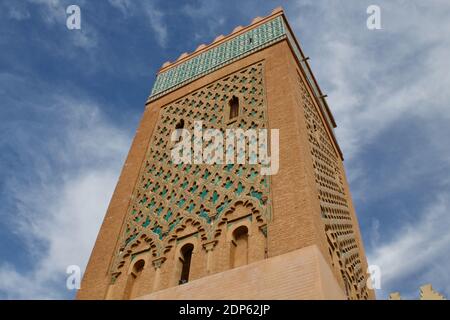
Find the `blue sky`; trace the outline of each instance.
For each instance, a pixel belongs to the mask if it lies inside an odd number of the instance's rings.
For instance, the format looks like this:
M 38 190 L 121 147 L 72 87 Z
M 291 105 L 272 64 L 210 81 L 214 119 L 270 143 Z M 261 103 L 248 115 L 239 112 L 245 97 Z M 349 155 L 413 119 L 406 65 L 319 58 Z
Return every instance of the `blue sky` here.
M 71 299 L 75 293 L 65 288 L 66 267 L 73 264 L 85 266 L 157 71 L 164 61 L 173 61 L 184 52 L 192 52 L 198 45 L 211 42 L 217 35 L 230 33 L 236 26 L 249 24 L 254 17 L 268 15 L 276 6 L 283 6 L 293 29 L 310 61 L 313 71 L 327 98 L 338 125 L 336 132 L 345 157 L 345 164 L 370 264 L 379 264 L 382 274 L 378 298 L 386 298 L 391 291 L 400 291 L 403 296 L 417 299 L 419 285 L 431 282 L 435 288 L 450 298 L 450 174 L 449 122 L 450 118 L 450 3 L 444 0 L 424 1 L 339 0 L 331 1 L 304 0 L 292 1 L 142 1 L 120 0 L 85 1 L 43 0 L 13 0 L 0 3 L 0 298 L 46 298 Z M 65 8 L 71 4 L 80 5 L 82 17 L 81 30 L 70 31 L 66 27 Z M 366 9 L 371 4 L 380 5 L 382 30 L 369 31 L 366 27 Z

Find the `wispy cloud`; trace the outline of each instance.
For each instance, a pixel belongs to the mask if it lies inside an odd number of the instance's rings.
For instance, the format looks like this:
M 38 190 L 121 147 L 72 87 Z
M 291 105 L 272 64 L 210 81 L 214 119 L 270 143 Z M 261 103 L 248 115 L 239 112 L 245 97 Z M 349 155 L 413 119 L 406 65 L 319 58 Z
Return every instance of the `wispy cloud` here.
M 151 2 L 143 2 L 143 8 L 144 12 L 148 18 L 150 26 L 154 33 L 159 45 L 166 48 L 168 39 L 168 30 L 165 19 L 165 14 L 160 10 Z
M 83 0 L 77 2 L 81 10 L 81 29 L 77 30 L 65 30 L 68 16 L 66 12 L 67 7 L 73 3 L 67 0 L 26 0 L 35 6 L 33 12 L 37 15 L 50 27 L 66 32 L 66 37 L 71 40 L 74 46 L 88 50 L 94 48 L 98 42 L 98 37 L 97 32 L 93 25 L 92 21 L 84 18 L 85 1 Z M 70 48 L 58 48 L 58 50 L 63 50 L 70 51 Z
M 228 15 L 224 13 L 231 8 L 227 8 L 227 3 L 215 0 L 201 0 L 193 3 L 187 3 L 183 5 L 181 12 L 188 17 L 195 23 L 202 22 L 200 23 L 206 27 L 198 30 L 195 35 L 196 40 L 202 39 L 206 39 L 205 44 L 210 42 L 222 32 L 218 31 L 226 24 Z M 226 31 L 230 32 L 233 30 L 228 30 Z M 202 44 L 200 42 L 196 45 Z M 230 9 L 233 11 L 233 8 Z
M 312 8 L 302 3 L 287 12 L 294 17 L 293 24 L 297 32 L 308 44 L 307 49 L 311 56 L 313 68 L 328 96 L 329 102 L 338 121 L 337 133 L 347 159 L 351 158 L 365 146 L 377 137 L 379 133 L 394 123 L 406 113 L 422 117 L 426 116 L 433 112 L 442 112 L 448 118 L 450 114 L 446 105 L 450 98 L 450 92 L 442 88 L 450 86 L 450 75 L 444 71 L 450 67 L 450 62 L 446 57 L 450 49 L 450 40 L 441 36 L 450 31 L 450 22 L 447 18 L 450 11 L 450 6 L 443 3 L 433 6 L 424 4 L 417 1 L 403 2 L 379 1 L 383 30 L 370 31 L 366 27 L 366 15 L 364 1 L 357 4 L 353 2 L 338 1 L 313 3 L 315 14 L 305 15 L 305 8 Z M 323 23 L 317 24 L 314 20 L 319 11 L 323 13 Z M 317 26 L 315 33 L 309 32 L 311 26 Z M 437 29 L 442 30 L 441 35 L 433 31 Z
M 168 27 L 166 21 L 166 14 L 158 7 L 154 1 L 141 1 L 119 0 L 107 0 L 111 5 L 121 11 L 123 15 L 128 16 L 132 16 L 140 18 L 145 19 L 150 27 L 156 40 L 160 47 L 167 48 L 168 34 Z
M 6 2 L 4 4 L 7 9 L 8 13 L 8 17 L 14 20 L 20 21 L 29 19 L 31 16 L 30 12 L 24 7 L 20 5 L 18 5 L 14 3 Z
M 128 15 L 130 11 L 131 9 L 132 11 L 132 1 L 128 0 L 108 0 L 109 4 L 118 9 L 123 13 L 121 14 Z
M 447 194 L 442 194 L 433 199 L 433 203 L 418 216 L 415 223 L 406 223 L 399 227 L 394 237 L 375 247 L 374 251 L 370 253 L 369 259 L 370 263 L 381 267 L 382 296 L 386 297 L 390 293 L 405 288 L 404 296 L 411 298 L 417 298 L 420 284 L 432 283 L 434 287 L 448 295 L 450 291 L 450 276 L 447 269 L 450 264 L 450 232 L 450 220 L 447 215 L 450 210 L 450 201 Z M 411 281 L 412 277 L 416 277 L 415 281 Z
M 41 16 L 47 23 L 51 24 L 60 23 L 64 23 L 66 18 L 65 14 L 66 10 L 66 6 L 64 5 L 63 1 L 59 0 L 28 0 L 28 2 L 42 6 L 40 12 Z
M 23 121 L 12 122 L 2 129 L 2 136 L 10 132 L 15 132 L 9 139 L 1 141 L 0 147 L 5 150 L 5 144 L 14 145 L 14 149 L 23 165 L 23 169 L 6 176 L 3 188 L 7 193 L 12 205 L 8 211 L 2 213 L 2 219 L 8 222 L 10 229 L 23 243 L 33 263 L 25 268 L 18 268 L 9 263 L 0 263 L 0 297 L 4 298 L 27 299 L 31 298 L 58 299 L 71 297 L 73 293 L 65 289 L 66 269 L 68 265 L 79 265 L 83 270 L 86 264 L 115 185 L 130 141 L 128 134 L 111 123 L 103 116 L 99 105 L 83 98 L 75 98 L 70 94 L 54 93 L 45 98 L 45 105 L 41 105 L 42 99 L 36 97 L 34 106 L 24 106 L 17 100 L 15 107 L 23 107 L 31 113 L 36 112 L 40 114 L 41 119 L 49 119 L 51 123 L 41 123 L 30 120 L 25 127 Z M 19 80 L 9 76 L 9 81 Z

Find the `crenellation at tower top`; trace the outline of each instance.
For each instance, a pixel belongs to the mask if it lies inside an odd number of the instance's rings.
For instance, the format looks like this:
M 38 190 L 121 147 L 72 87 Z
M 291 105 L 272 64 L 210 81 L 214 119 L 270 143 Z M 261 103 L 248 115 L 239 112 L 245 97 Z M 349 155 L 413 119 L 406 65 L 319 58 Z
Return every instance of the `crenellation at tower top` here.
M 222 35 L 217 36 L 213 41 L 213 42 L 208 45 L 204 44 L 199 45 L 194 52 L 190 54 L 188 53 L 184 53 L 174 62 L 166 61 L 158 72 L 159 73 L 166 71 L 169 67 L 173 67 L 176 63 L 186 59 L 190 58 L 190 56 L 201 52 L 201 51 L 206 50 L 213 46 L 218 44 L 222 40 L 226 41 L 229 38 L 237 35 L 239 31 L 247 30 L 256 26 L 258 22 L 268 19 L 273 18 L 275 15 L 284 14 L 282 7 L 278 7 L 273 10 L 269 16 L 263 17 L 257 17 L 252 20 L 251 24 L 245 27 L 241 26 L 236 26 L 230 34 L 226 36 Z

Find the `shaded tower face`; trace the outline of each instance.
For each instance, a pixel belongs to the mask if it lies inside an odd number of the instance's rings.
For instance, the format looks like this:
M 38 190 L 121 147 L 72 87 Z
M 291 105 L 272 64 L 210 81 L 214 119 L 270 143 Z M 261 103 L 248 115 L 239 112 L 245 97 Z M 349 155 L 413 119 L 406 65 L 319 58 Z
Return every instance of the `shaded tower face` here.
M 269 17 L 256 19 L 247 28 L 238 28 L 228 37 L 219 37 L 210 46 L 200 46 L 192 55 L 184 55 L 175 63 L 167 64 L 160 70 L 91 256 L 78 298 L 130 299 L 134 298 L 169 299 L 223 298 L 228 299 L 284 298 L 289 299 L 364 299 L 373 297 L 373 292 L 367 288 L 367 265 L 342 163 L 342 156 L 333 134 L 334 120 L 281 10 L 275 10 Z M 273 157 L 275 143 L 279 150 L 279 169 L 274 175 L 262 175 L 261 150 L 270 145 Z M 270 141 L 260 135 L 265 130 L 277 130 L 280 139 Z M 246 138 L 239 143 L 239 133 Z M 176 147 L 187 146 L 181 151 Z

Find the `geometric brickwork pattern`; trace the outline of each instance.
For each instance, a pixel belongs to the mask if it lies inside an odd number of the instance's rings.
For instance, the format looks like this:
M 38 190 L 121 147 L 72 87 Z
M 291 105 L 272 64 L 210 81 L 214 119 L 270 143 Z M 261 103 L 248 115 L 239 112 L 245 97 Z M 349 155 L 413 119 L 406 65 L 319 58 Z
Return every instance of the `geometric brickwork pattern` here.
M 325 231 L 327 239 L 329 252 L 333 266 L 341 276 L 344 283 L 347 295 L 351 299 L 368 299 L 368 292 L 366 286 L 366 276 L 360 259 L 358 246 L 355 238 L 355 234 L 343 182 L 343 176 L 339 164 L 340 159 L 337 157 L 328 134 L 316 108 L 314 107 L 312 99 L 303 82 L 300 80 L 300 88 L 302 96 L 309 143 L 315 172 L 315 178 L 318 189 L 321 208 L 321 216 L 325 225 Z
M 318 87 L 303 55 L 300 51 L 292 33 L 286 25 L 282 16 L 278 16 L 262 24 L 226 41 L 221 44 L 187 60 L 158 74 L 150 95 L 149 102 L 178 88 L 202 76 L 262 49 L 276 42 L 287 39 L 304 71 L 308 82 L 311 87 L 323 114 L 332 131 L 333 126 L 329 116 L 320 90 Z
M 149 99 L 152 100 L 177 88 L 207 73 L 209 73 L 234 61 L 250 54 L 286 37 L 283 17 L 279 16 L 275 18 L 227 41 L 200 54 L 168 70 L 158 74 Z
M 263 79 L 263 63 L 261 62 L 234 73 L 167 105 L 161 109 L 131 201 L 123 229 L 116 256 L 111 272 L 113 281 L 123 272 L 121 268 L 127 259 L 133 259 L 134 249 L 138 243 L 146 242 L 155 258 L 164 257 L 171 249 L 177 237 L 177 232 L 184 229 L 189 222 L 196 227 L 201 241 L 205 243 L 216 240 L 226 226 L 225 216 L 240 204 L 251 209 L 252 217 L 264 233 L 268 232 L 265 227 L 271 216 L 270 181 L 269 176 L 260 175 L 260 164 L 174 164 L 171 159 L 171 134 L 180 120 L 184 120 L 184 128 L 193 132 L 195 121 L 203 121 L 203 129 L 218 129 L 225 133 L 225 129 L 238 128 L 245 130 L 253 128 L 267 128 L 266 107 Z M 239 98 L 240 104 L 239 116 L 232 121 L 228 120 L 227 105 L 233 96 Z
M 305 58 L 299 49 L 296 43 L 295 38 L 288 28 L 284 28 L 286 29 L 287 39 L 290 44 L 297 59 L 303 70 L 307 80 L 311 87 L 312 91 L 321 110 L 333 134 L 334 127 L 327 111 L 328 107 L 325 104 L 325 100 L 322 98 L 323 96 L 320 89 L 316 83 Z

